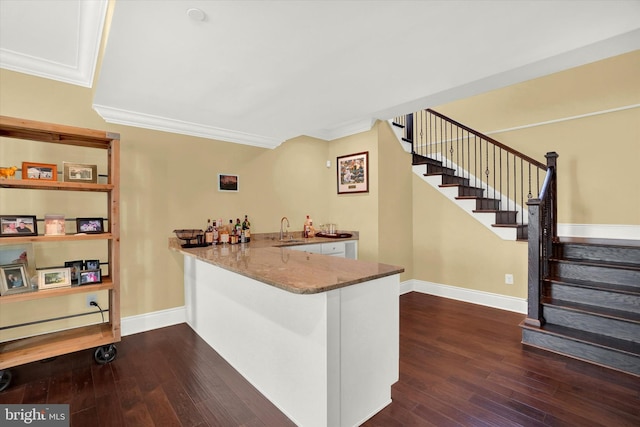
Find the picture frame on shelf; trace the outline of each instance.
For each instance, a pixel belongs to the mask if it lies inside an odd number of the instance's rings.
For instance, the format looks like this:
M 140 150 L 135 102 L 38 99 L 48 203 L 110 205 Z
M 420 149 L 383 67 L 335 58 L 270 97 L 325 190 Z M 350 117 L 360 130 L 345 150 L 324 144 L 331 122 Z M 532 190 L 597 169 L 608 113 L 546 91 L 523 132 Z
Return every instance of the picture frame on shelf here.
M 30 278 L 36 275 L 36 262 L 32 243 L 25 243 L 21 244 L 4 245 L 0 246 L 0 265 L 17 264 L 23 264 Z
M 96 234 L 104 233 L 104 218 L 76 218 L 76 225 L 77 233 Z
M 0 296 L 32 291 L 32 289 L 25 265 L 20 263 L 16 264 L 0 265 Z
M 55 164 L 40 163 L 28 162 L 22 162 L 22 179 L 27 180 L 36 180 L 53 181 L 57 181 L 57 165 Z
M 239 176 L 232 174 L 224 174 L 220 173 L 218 176 L 218 191 L 225 192 L 239 192 Z
M 31 215 L 0 215 L 0 237 L 36 236 L 38 234 L 36 217 Z
M 70 268 L 71 276 L 71 280 L 72 284 L 79 284 L 79 275 L 80 271 L 84 270 L 84 264 L 83 260 L 77 260 L 73 261 L 66 261 L 63 266 Z
M 69 267 L 61 268 L 38 270 L 38 289 L 49 289 L 65 287 L 69 287 L 72 285 L 71 278 L 71 270 Z
M 63 162 L 63 182 L 90 183 L 96 184 L 98 179 L 97 169 L 97 165 L 66 162 Z
M 368 151 L 338 157 L 336 162 L 337 174 L 337 194 L 358 193 L 365 193 L 369 192 L 368 155 Z
M 101 273 L 101 269 L 97 269 L 93 270 L 84 270 L 79 272 L 79 286 L 86 285 L 100 283 L 102 282 Z
M 44 233 L 45 236 L 62 236 L 66 234 L 66 225 L 64 215 L 46 214 L 44 222 L 45 226 Z
M 99 270 L 100 268 L 100 261 L 98 260 L 84 260 L 84 269 L 87 270 Z

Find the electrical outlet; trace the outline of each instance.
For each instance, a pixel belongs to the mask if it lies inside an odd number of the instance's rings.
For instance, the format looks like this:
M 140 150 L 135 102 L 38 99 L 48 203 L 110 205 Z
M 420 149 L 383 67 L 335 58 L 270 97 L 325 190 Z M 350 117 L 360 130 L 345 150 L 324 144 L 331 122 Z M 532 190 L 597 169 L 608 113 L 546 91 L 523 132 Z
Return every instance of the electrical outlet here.
M 505 284 L 511 285 L 514 284 L 514 279 L 512 274 L 505 274 Z
M 86 296 L 86 306 L 88 307 L 92 307 L 91 303 L 94 302 L 98 303 L 97 302 L 97 296 L 94 294 L 90 294 Z

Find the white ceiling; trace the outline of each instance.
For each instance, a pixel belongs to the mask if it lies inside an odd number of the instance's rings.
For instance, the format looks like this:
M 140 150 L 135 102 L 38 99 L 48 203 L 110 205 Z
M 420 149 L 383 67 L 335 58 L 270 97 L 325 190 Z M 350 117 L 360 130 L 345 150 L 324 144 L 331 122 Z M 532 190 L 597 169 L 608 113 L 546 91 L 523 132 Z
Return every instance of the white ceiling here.
M 640 0 L 566 1 L 473 0 L 461 1 L 301 1 L 117 0 L 110 17 L 107 0 L 0 0 L 0 67 L 89 87 L 95 82 L 94 109 L 109 122 L 272 148 L 291 138 L 304 134 L 328 140 L 369 129 L 376 119 L 386 119 L 630 51 L 640 49 Z M 100 70 L 96 70 L 103 25 L 110 18 L 107 43 Z M 193 7 L 205 13 L 203 21 L 191 19 L 186 12 Z

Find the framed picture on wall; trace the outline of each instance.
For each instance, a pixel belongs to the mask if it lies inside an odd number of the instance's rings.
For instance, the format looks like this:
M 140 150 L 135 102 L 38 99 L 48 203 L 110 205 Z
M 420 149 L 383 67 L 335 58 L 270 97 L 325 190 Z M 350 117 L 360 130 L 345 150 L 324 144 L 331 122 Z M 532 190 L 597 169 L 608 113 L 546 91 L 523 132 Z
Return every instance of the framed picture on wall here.
M 337 157 L 337 194 L 354 193 L 364 193 L 369 191 L 368 162 L 368 152 L 363 152 Z
M 218 174 L 218 191 L 233 192 L 239 192 L 239 175 L 223 174 Z

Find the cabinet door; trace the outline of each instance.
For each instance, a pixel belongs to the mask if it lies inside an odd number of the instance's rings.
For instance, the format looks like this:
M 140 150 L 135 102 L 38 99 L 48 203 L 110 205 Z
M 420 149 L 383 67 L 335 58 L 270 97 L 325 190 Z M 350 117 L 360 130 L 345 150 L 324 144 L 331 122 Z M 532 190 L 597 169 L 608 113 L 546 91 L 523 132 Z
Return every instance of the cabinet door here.
M 317 244 L 309 244 L 305 245 L 302 245 L 288 246 L 285 248 L 294 250 L 307 252 L 321 254 L 322 250 L 321 245 Z
M 321 245 L 322 249 L 322 254 L 327 255 L 337 256 L 344 257 L 345 255 L 345 242 L 332 242 L 330 243 L 324 243 Z

